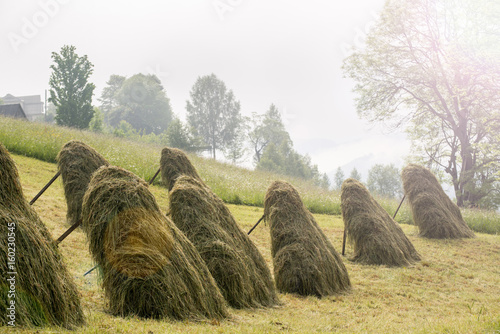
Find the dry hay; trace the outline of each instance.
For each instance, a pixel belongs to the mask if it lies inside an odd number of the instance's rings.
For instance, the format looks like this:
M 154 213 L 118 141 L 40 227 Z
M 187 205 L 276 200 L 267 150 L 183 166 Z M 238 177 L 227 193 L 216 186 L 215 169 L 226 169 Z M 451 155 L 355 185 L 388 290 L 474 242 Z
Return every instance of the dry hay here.
M 6 279 L 15 276 L 15 326 L 38 326 L 53 325 L 71 328 L 84 324 L 84 317 L 80 304 L 80 299 L 77 289 L 49 232 L 36 213 L 30 206 L 24 197 L 16 166 L 4 146 L 0 144 L 0 233 L 2 237 L 0 241 L 0 275 L 4 281 L 0 283 L 0 310 L 1 316 L 0 325 L 5 325 L 12 320 L 6 317 L 10 299 L 8 296 L 11 284 Z M 8 264 L 10 256 L 14 256 L 14 264 Z M 15 256 L 12 252 L 13 245 L 15 249 Z M 17 275 L 7 274 L 16 271 Z
M 64 145 L 57 157 L 58 168 L 61 173 L 67 205 L 67 222 L 72 225 L 81 219 L 82 200 L 92 175 L 99 167 L 110 165 L 98 152 L 84 143 L 76 140 L 71 140 Z
M 162 181 L 167 187 L 170 192 L 174 185 L 177 178 L 183 175 L 187 175 L 192 177 L 200 181 L 202 181 L 194 166 L 192 164 L 188 158 L 185 153 L 178 149 L 165 147 L 161 153 L 161 157 L 160 164 Z
M 344 181 L 341 190 L 341 205 L 342 215 L 347 236 L 354 248 L 354 254 L 351 260 L 365 264 L 376 265 L 399 266 L 406 266 L 414 263 L 420 260 L 420 256 L 401 228 L 369 193 L 365 186 L 355 179 L 348 179 Z
M 220 198 L 215 195 L 203 182 L 190 176 L 185 175 L 176 178 L 175 184 L 170 193 L 170 213 L 173 221 L 186 235 L 193 243 L 206 263 L 211 273 L 225 298 L 231 306 L 236 308 L 269 307 L 279 303 L 269 268 L 261 254 L 245 232 L 238 226 L 231 213 Z M 163 180 L 169 182 L 173 180 Z
M 274 274 L 277 287 L 283 293 L 295 293 L 301 295 L 313 295 L 319 297 L 341 293 L 350 289 L 350 280 L 346 269 L 340 256 L 336 251 L 311 214 L 304 205 L 298 193 L 294 187 L 285 181 L 275 181 L 269 188 L 266 194 L 264 204 L 264 217 L 270 224 L 270 230 L 272 246 L 271 250 L 274 264 Z
M 439 182 L 430 170 L 415 164 L 410 164 L 402 170 L 402 177 L 404 190 L 412 209 L 413 218 L 415 223 L 418 227 L 420 236 L 428 238 L 444 239 L 471 238 L 475 237 L 474 233 L 468 226 L 463 219 L 460 210 L 456 204 L 452 202 L 443 190 Z
M 140 317 L 181 319 L 190 318 L 198 319 L 205 318 L 220 319 L 228 315 L 224 300 L 217 286 L 205 264 L 195 248 L 177 227 L 161 213 L 157 203 L 145 182 L 132 173 L 117 167 L 101 167 L 93 175 L 83 200 L 82 211 L 82 226 L 88 237 L 91 254 L 102 270 L 103 279 L 102 284 L 109 302 L 110 312 L 114 315 L 123 316 L 136 315 Z

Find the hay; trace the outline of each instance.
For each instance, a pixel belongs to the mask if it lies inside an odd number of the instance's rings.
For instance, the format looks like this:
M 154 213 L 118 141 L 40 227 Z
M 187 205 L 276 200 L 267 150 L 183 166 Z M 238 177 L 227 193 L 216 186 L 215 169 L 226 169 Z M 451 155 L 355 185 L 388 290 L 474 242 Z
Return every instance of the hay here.
M 67 221 L 71 226 L 81 219 L 82 200 L 92 175 L 99 167 L 110 165 L 98 152 L 84 143 L 76 140 L 71 140 L 64 145 L 57 157 L 58 168 L 61 173 L 67 205 Z
M 118 167 L 101 167 L 93 175 L 83 200 L 82 213 L 82 226 L 88 237 L 91 254 L 102 270 L 103 279 L 102 284 L 109 303 L 110 312 L 114 315 L 123 316 L 135 315 L 147 318 L 200 319 L 206 317 L 220 320 L 228 315 L 224 300 L 205 264 L 195 248 L 176 226 L 161 213 L 154 197 L 150 192 L 146 183 L 133 174 Z
M 264 204 L 264 217 L 270 224 L 270 230 L 272 246 L 272 254 L 274 266 L 274 274 L 277 287 L 281 292 L 303 295 L 313 295 L 319 297 L 341 293 L 350 289 L 350 279 L 340 256 L 318 225 L 311 213 L 307 210 L 295 188 L 285 181 L 275 181 L 269 188 L 266 194 Z
M 460 210 L 456 204 L 451 201 L 442 188 L 435 176 L 427 169 L 415 164 L 410 164 L 402 170 L 402 177 L 404 190 L 411 206 L 414 222 L 418 226 L 420 236 L 428 238 L 444 239 L 471 238 L 475 237 L 474 233 L 467 225 L 463 219 Z
M 178 149 L 174 148 L 169 148 L 167 147 L 162 150 L 160 164 L 162 180 L 164 184 L 165 184 L 169 191 L 171 191 L 174 185 L 176 180 L 179 176 L 186 175 L 190 176 L 197 180 L 202 181 L 194 166 L 193 166 L 188 158 L 185 153 Z
M 4 281 L 0 283 L 0 311 L 2 315 L 0 325 L 5 325 L 12 319 L 6 318 L 8 303 L 12 299 L 8 298 L 10 286 L 5 280 L 15 275 L 16 307 L 15 325 L 20 326 L 38 326 L 53 325 L 71 328 L 84 324 L 84 318 L 77 289 L 47 229 L 36 213 L 25 200 L 16 167 L 4 146 L 0 144 L 0 233 L 1 237 L 0 242 L 0 274 Z M 11 267 L 8 263 L 9 246 L 11 251 L 15 245 L 15 262 Z M 12 237 L 11 233 L 15 233 L 15 241 Z M 17 275 L 7 274 L 16 271 Z
M 237 308 L 268 307 L 278 304 L 279 302 L 269 269 L 263 257 L 244 231 L 238 226 L 231 213 L 222 201 L 201 181 L 192 177 L 184 175 L 176 178 L 175 184 L 170 193 L 170 213 L 174 222 L 194 244 L 207 265 L 225 298 L 231 306 Z M 167 182 L 174 182 L 170 180 L 162 179 Z
M 347 236 L 354 248 L 354 254 L 351 260 L 355 262 L 372 265 L 405 266 L 412 264 L 420 260 L 420 256 L 401 228 L 377 202 L 370 194 L 366 187 L 358 181 L 354 179 L 348 179 L 344 181 L 341 190 L 341 209 Z

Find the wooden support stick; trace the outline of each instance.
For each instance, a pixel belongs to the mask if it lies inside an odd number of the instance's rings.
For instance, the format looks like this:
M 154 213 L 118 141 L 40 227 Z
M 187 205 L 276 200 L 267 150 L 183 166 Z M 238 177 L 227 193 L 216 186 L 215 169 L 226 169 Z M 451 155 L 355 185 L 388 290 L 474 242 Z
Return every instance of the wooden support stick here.
M 405 194 L 402 199 L 398 207 L 393 216 L 393 218 L 394 220 L 400 208 L 403 203 L 403 202 L 405 199 L 406 194 Z
M 92 272 L 94 270 L 98 267 L 97 263 L 95 266 L 83 274 L 83 276 L 85 276 Z
M 75 223 L 65 232 L 56 240 L 56 245 L 57 245 L 61 242 L 70 234 L 82 223 L 82 219 L 80 219 Z
M 343 237 L 342 248 L 342 255 L 345 255 L 345 248 L 346 240 L 346 236 L 347 232 L 345 227 L 344 229 Z
M 152 178 L 150 180 L 148 183 L 150 185 L 151 185 L 159 173 L 160 173 L 161 169 L 162 168 L 159 168 Z
M 257 222 L 249 231 L 247 234 L 248 235 L 252 234 L 251 233 L 259 224 L 264 218 L 264 214 Z
M 51 185 L 60 175 L 61 174 L 59 170 L 54 176 L 40 191 L 30 202 L 30 203 L 28 204 L 33 205 L 38 198 L 48 189 Z

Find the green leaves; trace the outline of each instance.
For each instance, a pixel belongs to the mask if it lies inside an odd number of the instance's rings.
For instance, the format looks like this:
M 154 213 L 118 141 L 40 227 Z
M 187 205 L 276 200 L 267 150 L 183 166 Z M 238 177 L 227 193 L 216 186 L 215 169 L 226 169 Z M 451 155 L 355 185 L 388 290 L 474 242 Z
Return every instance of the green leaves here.
M 62 47 L 60 53 L 52 52 L 52 57 L 54 64 L 50 66 L 52 73 L 49 82 L 51 88 L 49 101 L 55 105 L 56 109 L 56 124 L 83 129 L 88 127 L 94 113 L 94 110 L 91 104 L 93 92 L 95 85 L 88 82 L 88 80 L 93 71 L 93 64 L 88 61 L 87 56 L 80 57 L 75 53 L 76 47 L 67 45 Z
M 191 101 L 187 101 L 186 107 L 188 123 L 194 130 L 196 134 L 202 137 L 206 144 L 211 145 L 213 157 L 215 159 L 217 149 L 224 149 L 235 140 L 237 132 L 241 123 L 240 104 L 236 99 L 232 91 L 227 89 L 224 82 L 217 78 L 214 73 L 197 79 L 190 92 Z

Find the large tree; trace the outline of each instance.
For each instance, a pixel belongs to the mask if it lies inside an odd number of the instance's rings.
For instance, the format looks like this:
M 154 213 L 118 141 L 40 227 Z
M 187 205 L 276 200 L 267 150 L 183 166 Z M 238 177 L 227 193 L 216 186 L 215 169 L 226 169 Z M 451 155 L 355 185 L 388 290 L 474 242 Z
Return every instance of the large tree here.
M 169 124 L 172 120 L 173 115 L 169 100 L 159 79 L 154 75 L 137 74 L 124 80 L 119 89 L 115 89 L 121 80 L 120 76 L 111 77 L 109 82 L 112 82 L 113 86 L 108 85 L 109 93 L 114 92 L 114 98 L 110 99 L 112 105 L 116 102 L 116 106 L 111 111 L 108 118 L 111 126 L 117 127 L 122 119 L 129 123 L 135 130 L 140 131 L 144 134 L 155 133 L 157 135 L 167 130 Z
M 249 139 L 254 151 L 254 161 L 257 165 L 260 161 L 265 148 L 270 144 L 277 146 L 281 145 L 282 141 L 291 142 L 289 134 L 286 130 L 279 112 L 275 105 L 273 103 L 264 115 L 253 114 L 251 121 L 254 125 L 248 135 Z
M 240 103 L 236 100 L 232 90 L 228 91 L 224 82 L 219 79 L 213 74 L 201 77 L 198 77 L 190 92 L 191 101 L 187 101 L 186 109 L 187 111 L 187 118 L 190 125 L 195 132 L 202 137 L 206 144 L 211 145 L 213 158 L 216 159 L 216 149 L 224 149 L 234 141 L 242 119 L 240 112 Z
M 500 154 L 498 133 L 500 121 L 500 106 L 498 95 L 500 88 L 500 61 L 497 55 L 499 44 L 498 23 L 494 18 L 494 1 L 483 0 L 388 0 L 382 13 L 380 20 L 367 36 L 365 48 L 355 52 L 345 60 L 344 67 L 345 73 L 356 81 L 357 109 L 360 115 L 372 121 L 387 121 L 393 127 L 407 126 L 413 144 L 414 154 L 430 167 L 439 168 L 448 174 L 453 184 L 458 206 L 475 205 L 495 191 L 498 178 L 498 165 Z
M 392 164 L 386 165 L 381 164 L 377 164 L 372 166 L 368 172 L 367 186 L 370 191 L 379 195 L 392 198 L 396 197 L 400 197 L 402 193 L 402 184 L 399 169 Z
M 56 108 L 56 113 L 55 120 L 58 125 L 80 128 L 88 128 L 90 120 L 92 119 L 94 112 L 92 104 L 92 97 L 95 85 L 89 82 L 89 78 L 93 71 L 93 65 L 88 59 L 86 55 L 81 57 L 76 54 L 76 47 L 67 45 L 62 47 L 60 53 L 52 52 L 52 59 L 54 64 L 50 66 L 52 73 L 49 82 L 51 88 L 49 101 L 53 103 Z
M 118 107 L 118 93 L 123 85 L 127 77 L 113 74 L 106 83 L 107 86 L 103 88 L 101 96 L 98 100 L 101 104 L 100 108 L 103 113 L 104 122 L 109 125 L 109 117 L 111 112 L 114 108 Z

